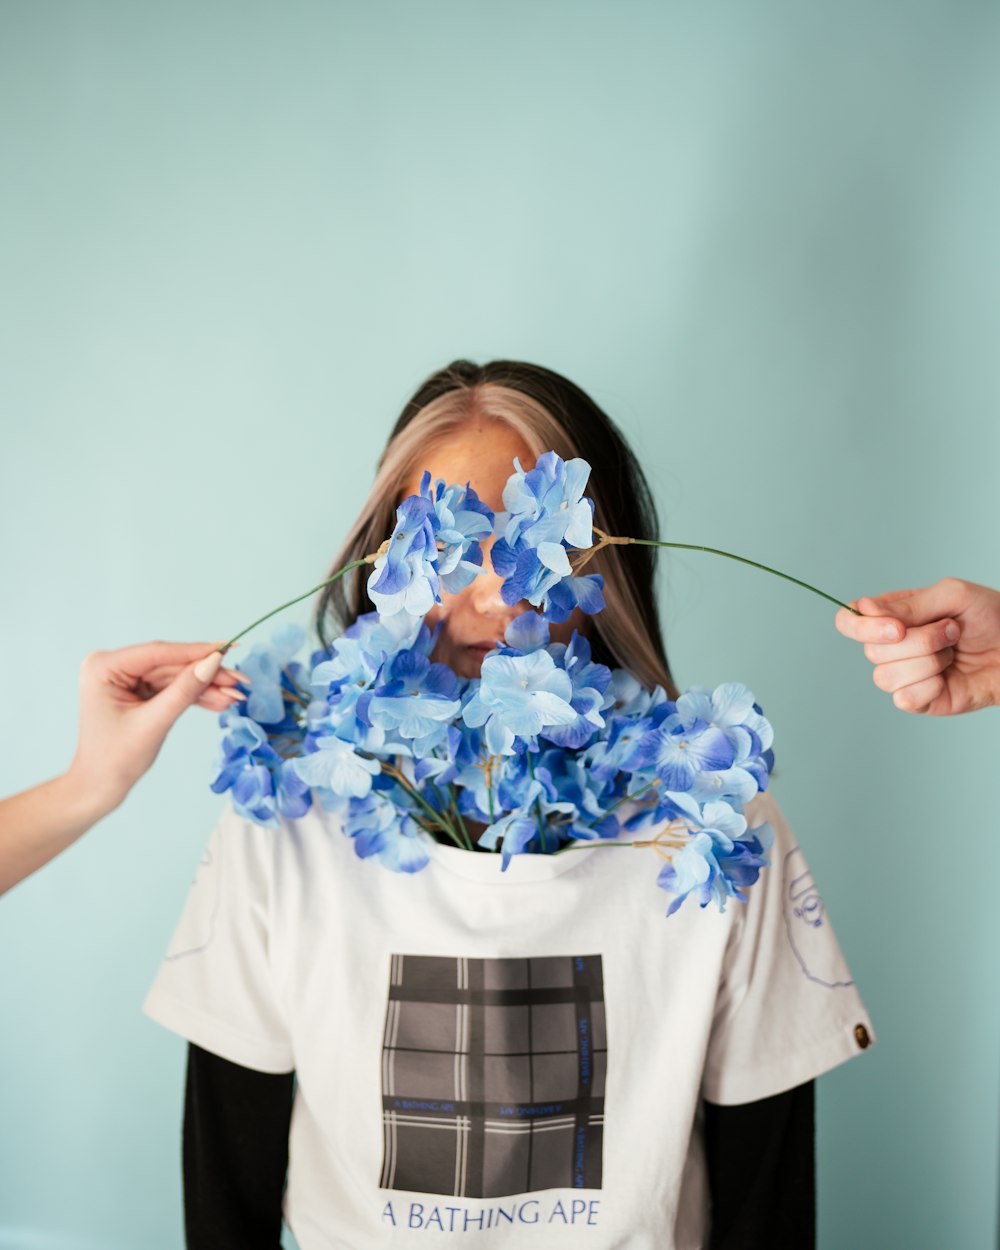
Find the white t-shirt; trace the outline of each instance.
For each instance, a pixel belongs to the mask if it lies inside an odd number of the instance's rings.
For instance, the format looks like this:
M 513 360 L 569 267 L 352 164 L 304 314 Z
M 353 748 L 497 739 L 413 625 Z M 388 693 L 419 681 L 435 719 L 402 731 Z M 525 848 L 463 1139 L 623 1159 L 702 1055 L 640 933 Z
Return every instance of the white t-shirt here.
M 767 818 L 777 832 L 770 863 L 745 904 L 732 900 L 724 915 L 689 900 L 668 920 L 669 896 L 655 885 L 659 862 L 654 851 L 601 846 L 549 856 L 519 855 L 502 874 L 499 857 L 437 845 L 425 870 L 408 876 L 359 859 L 336 819 L 318 810 L 273 830 L 250 824 L 227 810 L 211 838 L 174 939 L 144 1006 L 152 1019 L 236 1064 L 274 1073 L 297 1072 L 284 1214 L 303 1250 L 460 1245 L 692 1250 L 703 1245 L 709 1223 L 699 1104 L 758 1101 L 807 1081 L 868 1047 L 872 1031 L 801 853 L 769 794 L 754 799 L 751 824 Z

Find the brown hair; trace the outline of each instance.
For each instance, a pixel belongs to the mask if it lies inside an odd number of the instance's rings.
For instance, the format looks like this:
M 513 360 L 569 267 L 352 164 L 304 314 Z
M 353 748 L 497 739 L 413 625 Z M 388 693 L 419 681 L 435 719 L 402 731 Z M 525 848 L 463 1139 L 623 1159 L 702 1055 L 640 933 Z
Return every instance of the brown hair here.
M 523 438 L 535 456 L 551 449 L 566 459 L 580 455 L 594 468 L 586 491 L 595 504 L 595 524 L 611 535 L 639 538 L 659 537 L 655 505 L 639 463 L 614 423 L 579 387 L 553 371 L 523 362 L 497 361 L 480 366 L 460 359 L 429 377 L 403 408 L 379 461 L 375 481 L 360 514 L 332 565 L 333 571 L 376 550 L 390 532 L 402 490 L 427 449 L 446 441 L 450 433 L 475 416 L 503 423 Z M 604 576 L 606 608 L 589 622 L 594 660 L 625 668 L 645 686 L 660 685 L 675 697 L 661 633 L 655 588 L 657 551 L 650 547 L 616 545 L 602 549 L 586 567 Z M 325 589 L 316 608 L 317 629 L 324 646 L 330 642 L 329 625 L 342 629 L 373 607 L 365 588 L 371 570 L 363 566 Z

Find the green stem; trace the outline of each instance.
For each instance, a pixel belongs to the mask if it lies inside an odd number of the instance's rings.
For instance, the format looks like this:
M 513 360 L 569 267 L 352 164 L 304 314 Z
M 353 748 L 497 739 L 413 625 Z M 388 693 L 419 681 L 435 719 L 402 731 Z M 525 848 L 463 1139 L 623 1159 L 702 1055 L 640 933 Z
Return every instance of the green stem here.
M 303 600 L 336 581 L 341 577 L 352 570 L 369 562 L 365 558 L 350 563 L 329 578 L 315 586 L 306 592 L 272 610 L 255 621 L 230 639 L 220 650 L 224 654 L 241 638 L 262 623 L 287 608 Z
M 475 849 L 468 829 L 458 806 L 457 799 L 454 793 L 454 789 L 449 786 L 449 790 L 451 795 L 451 809 L 453 813 L 460 831 L 466 840 L 469 850 Z
M 394 766 L 390 769 L 385 769 L 383 764 L 383 770 L 397 782 L 405 792 L 424 808 L 431 818 L 433 823 L 449 836 L 461 850 L 467 849 L 447 819 L 424 798 L 415 787 L 411 786 L 400 770 Z
M 613 849 L 619 847 L 639 847 L 641 850 L 645 844 L 638 842 L 621 842 L 591 841 L 574 841 L 559 849 L 559 854 L 569 851 L 576 850 L 590 849 L 601 847 L 609 849 Z
M 645 786 L 633 794 L 625 794 L 608 809 L 605 815 L 611 815 L 621 808 L 626 803 L 632 801 L 637 801 L 643 797 L 659 784 L 659 778 L 656 778 Z
M 492 757 L 490 757 L 490 768 L 487 774 L 487 787 L 490 820 L 491 826 L 495 821 L 493 793 L 492 780 Z
M 441 805 L 442 812 L 446 810 L 455 816 L 459 816 L 457 809 L 454 803 L 451 799 L 446 803 L 444 797 L 436 783 L 432 781 L 431 786 Z M 462 849 L 472 850 L 473 848 L 467 832 L 464 827 L 455 822 L 453 826 L 456 830 L 464 833 L 464 840 L 466 844 Z
M 544 825 L 544 820 L 541 808 L 540 798 L 536 797 L 535 803 L 536 819 L 539 831 L 541 848 L 541 853 L 547 854 L 547 843 Z M 527 751 L 530 776 L 534 780 L 535 776 L 532 753 Z
M 812 585 L 774 568 L 744 557 L 712 547 L 659 540 L 647 540 L 634 538 L 630 541 L 637 545 L 643 545 L 681 550 L 698 551 L 722 556 L 772 574 L 808 590 L 834 604 L 851 612 L 856 615 L 861 615 L 856 609 Z

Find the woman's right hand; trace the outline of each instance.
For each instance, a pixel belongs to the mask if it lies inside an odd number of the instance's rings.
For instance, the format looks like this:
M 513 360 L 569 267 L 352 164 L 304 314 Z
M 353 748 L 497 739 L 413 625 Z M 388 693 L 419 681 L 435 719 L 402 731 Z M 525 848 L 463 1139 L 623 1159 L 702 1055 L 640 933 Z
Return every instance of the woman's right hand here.
M 864 644 L 864 654 L 874 666 L 873 679 L 878 688 L 892 694 L 895 705 L 903 711 L 934 716 L 956 715 L 1000 704 L 1000 591 L 956 578 L 946 578 L 926 588 L 890 592 L 873 598 L 864 597 L 851 604 L 863 615 L 857 616 L 841 608 L 834 620 L 840 633 Z
M 221 667 L 220 643 L 150 643 L 90 655 L 81 664 L 79 737 L 75 758 L 65 774 L 0 801 L 0 894 L 58 855 L 97 821 L 119 805 L 135 783 L 151 765 L 171 727 L 186 708 L 194 704 L 221 712 L 245 696 L 236 690 L 237 682 L 249 682 L 244 676 Z
M 170 729 L 185 709 L 194 704 L 220 713 L 243 697 L 235 686 L 246 677 L 221 666 L 222 657 L 217 643 L 176 643 L 152 642 L 89 655 L 82 663 L 80 673 L 80 725 L 77 752 L 67 774 L 77 786 L 115 807 L 152 764 Z

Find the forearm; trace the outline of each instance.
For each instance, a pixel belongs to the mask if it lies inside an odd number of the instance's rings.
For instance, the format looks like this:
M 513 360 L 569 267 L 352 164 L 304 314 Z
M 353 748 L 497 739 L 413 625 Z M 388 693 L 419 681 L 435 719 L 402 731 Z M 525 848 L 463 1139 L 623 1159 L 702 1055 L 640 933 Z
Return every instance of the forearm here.
M 87 785 L 71 771 L 0 801 L 0 895 L 58 855 L 117 805 L 120 799 L 111 793 L 103 794 Z

